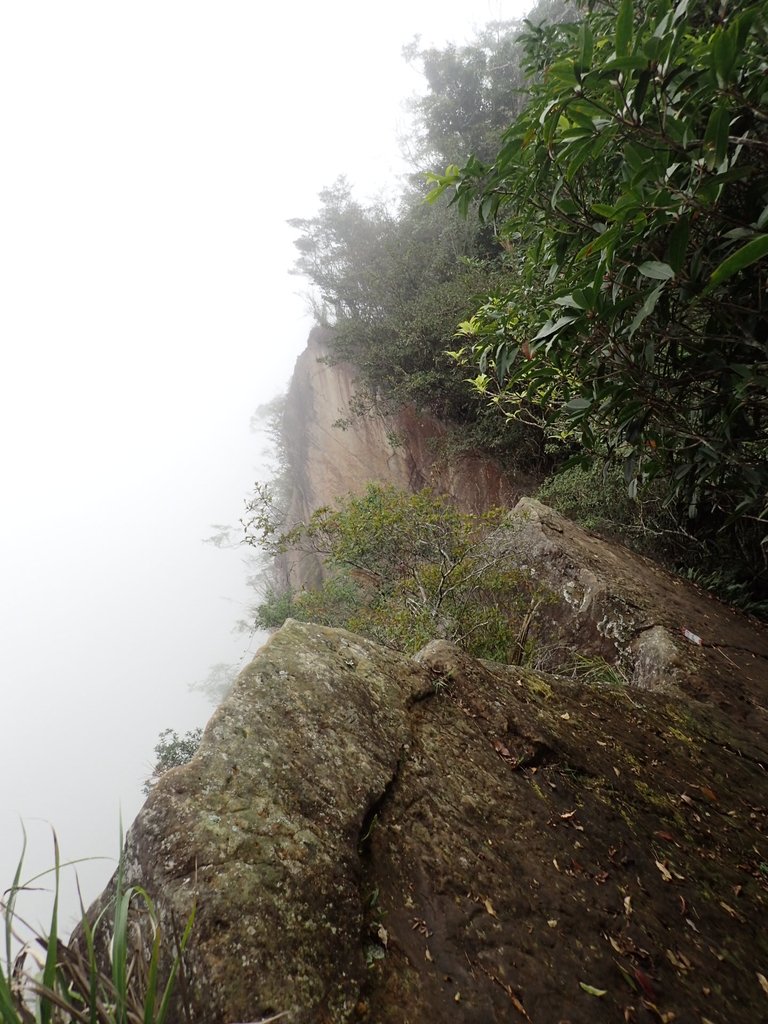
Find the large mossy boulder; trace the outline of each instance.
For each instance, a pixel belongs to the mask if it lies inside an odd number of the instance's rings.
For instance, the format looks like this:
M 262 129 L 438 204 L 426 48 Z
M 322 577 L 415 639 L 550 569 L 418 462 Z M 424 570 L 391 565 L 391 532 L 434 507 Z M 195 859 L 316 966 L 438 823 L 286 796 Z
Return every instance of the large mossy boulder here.
M 768 849 L 765 839 L 768 751 L 765 735 L 750 722 L 714 701 L 599 682 L 585 685 L 524 669 L 474 662 L 449 645 L 436 641 L 413 660 L 341 631 L 289 621 L 263 648 L 210 721 L 194 760 L 161 778 L 127 836 L 127 880 L 143 884 L 157 901 L 164 919 L 184 921 L 195 904 L 196 920 L 188 957 L 187 997 L 194 1020 L 208 1024 L 253 1021 L 284 1011 L 294 1024 L 421 1024 L 425 1020 L 483 1023 L 521 1020 L 541 1024 L 637 1021 L 749 1024 L 768 1018 L 768 940 L 766 932 Z

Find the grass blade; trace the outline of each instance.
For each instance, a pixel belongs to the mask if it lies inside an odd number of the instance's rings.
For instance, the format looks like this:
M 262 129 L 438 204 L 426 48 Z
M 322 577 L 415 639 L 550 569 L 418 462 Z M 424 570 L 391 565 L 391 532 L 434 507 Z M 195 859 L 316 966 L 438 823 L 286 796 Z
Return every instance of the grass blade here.
M 54 897 L 49 934 L 46 941 L 46 958 L 43 972 L 42 987 L 50 992 L 55 992 L 57 976 L 58 915 L 58 907 L 60 872 L 60 854 L 57 836 L 53 831 L 55 869 L 54 870 L 55 876 Z M 51 1024 L 54 1005 L 47 994 L 41 996 L 40 1007 L 40 1014 L 41 1024 Z
M 155 1024 L 164 1024 L 169 1009 L 177 975 L 182 965 L 182 959 L 191 934 L 194 923 L 196 909 L 194 905 L 185 927 L 181 940 L 178 944 L 175 958 L 164 991 L 159 1012 Z
M 27 845 L 27 835 L 22 821 L 21 825 L 23 838 L 22 849 L 12 884 L 8 892 L 9 896 L 4 906 L 5 928 L 6 968 L 6 976 L 9 980 L 12 976 L 12 945 L 14 910 L 17 894 L 20 888 L 20 878 Z

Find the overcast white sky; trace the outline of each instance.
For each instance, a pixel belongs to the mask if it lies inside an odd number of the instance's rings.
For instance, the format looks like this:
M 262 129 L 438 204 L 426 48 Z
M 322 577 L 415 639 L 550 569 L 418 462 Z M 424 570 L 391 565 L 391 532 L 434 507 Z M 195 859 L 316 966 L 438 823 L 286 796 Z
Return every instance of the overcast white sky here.
M 527 6 L 520 0 L 485 0 L 461 5 L 438 0 L 391 0 L 385 5 L 346 0 L 267 5 L 247 0 L 90 0 L 5 0 L 0 6 L 0 381 L 0 892 L 11 881 L 21 840 L 20 817 L 30 832 L 29 872 L 50 863 L 49 823 L 57 828 L 65 858 L 116 854 L 120 807 L 127 827 L 138 809 L 159 730 L 204 724 L 211 707 L 186 689 L 218 662 L 237 662 L 248 656 L 248 638 L 231 632 L 249 599 L 239 552 L 222 552 L 202 543 L 211 523 L 237 522 L 246 493 L 260 474 L 260 443 L 247 429 L 252 411 L 284 388 L 310 326 L 291 266 L 294 252 L 287 218 L 313 214 L 318 191 L 344 172 L 363 198 L 374 194 L 401 173 L 397 137 L 408 126 L 402 103 L 420 84 L 400 50 L 417 33 L 427 42 L 467 41 L 486 20 L 519 16 Z M 81 869 L 87 900 L 96 895 L 114 866 L 110 861 Z

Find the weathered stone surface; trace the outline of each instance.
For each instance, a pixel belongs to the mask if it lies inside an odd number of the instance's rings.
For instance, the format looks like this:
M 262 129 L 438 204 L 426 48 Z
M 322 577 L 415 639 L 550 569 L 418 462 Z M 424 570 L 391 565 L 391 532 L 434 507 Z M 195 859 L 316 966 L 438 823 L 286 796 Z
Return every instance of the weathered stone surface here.
M 768 628 L 762 623 L 742 615 L 646 559 L 620 545 L 601 540 L 533 498 L 524 497 L 511 513 L 516 526 L 513 557 L 552 594 L 536 611 L 536 627 L 540 657 L 556 672 L 570 649 L 583 655 L 597 654 L 618 665 L 633 686 L 714 698 L 727 707 L 741 706 L 740 712 L 760 728 L 765 728 L 764 709 L 765 684 L 768 677 Z
M 368 826 L 366 814 L 387 790 L 410 732 L 410 706 L 431 690 L 431 682 L 416 665 L 356 637 L 293 623 L 278 633 L 241 675 L 232 692 L 211 719 L 195 759 L 162 777 L 128 835 L 128 882 L 140 879 L 165 909 L 184 921 L 196 899 L 198 912 L 190 963 L 198 981 L 192 996 L 200 1022 L 247 1021 L 290 1006 L 303 1008 L 294 1019 L 313 1022 L 349 1020 L 367 969 L 360 939 L 363 909 L 359 845 Z
M 191 998 L 197 1022 L 248 1021 L 286 1009 L 293 1024 L 421 1024 L 426 1020 L 472 1024 L 523 1020 L 536 1024 L 667 1021 L 748 1024 L 764 1019 L 768 1001 L 757 974 L 768 975 L 765 917 L 768 852 L 765 839 L 768 751 L 764 732 L 750 731 L 726 709 L 662 692 L 572 683 L 518 668 L 477 663 L 439 641 L 412 660 L 340 631 L 290 622 L 264 647 L 211 720 L 196 758 L 161 779 L 128 835 L 128 872 L 157 898 L 164 914 L 184 918 L 196 899 L 197 919 L 191 947 Z

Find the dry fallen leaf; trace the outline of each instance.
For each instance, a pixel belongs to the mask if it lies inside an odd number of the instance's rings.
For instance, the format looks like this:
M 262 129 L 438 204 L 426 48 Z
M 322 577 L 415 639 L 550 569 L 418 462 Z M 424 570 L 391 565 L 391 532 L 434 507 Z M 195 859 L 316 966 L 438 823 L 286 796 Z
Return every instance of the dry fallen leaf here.
M 666 882 L 672 881 L 672 875 L 665 865 L 665 864 L 659 861 L 655 861 L 655 863 L 662 875 L 663 880 Z
M 486 910 L 488 914 L 494 917 L 497 917 L 494 907 L 489 899 L 484 899 L 484 905 Z
M 509 763 L 517 763 L 517 760 L 512 755 L 509 750 L 500 740 L 496 739 L 493 743 L 493 747 L 502 759 Z
M 740 913 L 726 903 L 720 900 L 719 904 L 731 917 L 735 919 L 743 922 L 744 918 Z
M 427 947 L 425 950 L 425 959 L 429 962 L 433 962 L 433 958 L 429 949 Z
M 570 720 L 570 716 L 568 712 L 566 712 L 559 716 L 563 720 L 568 721 Z
M 761 974 L 760 972 L 756 972 L 758 980 L 764 992 L 768 995 L 768 980 L 765 975 Z
M 652 982 L 648 975 L 638 967 L 634 967 L 634 976 L 644 995 L 648 1000 L 653 1001 L 656 997 Z
M 699 786 L 697 787 L 702 794 L 709 802 L 716 803 L 719 801 L 715 793 L 710 787 L 706 786 Z
M 677 954 L 670 949 L 666 949 L 666 956 L 669 961 L 677 970 L 685 972 L 690 969 L 690 962 L 681 954 Z

